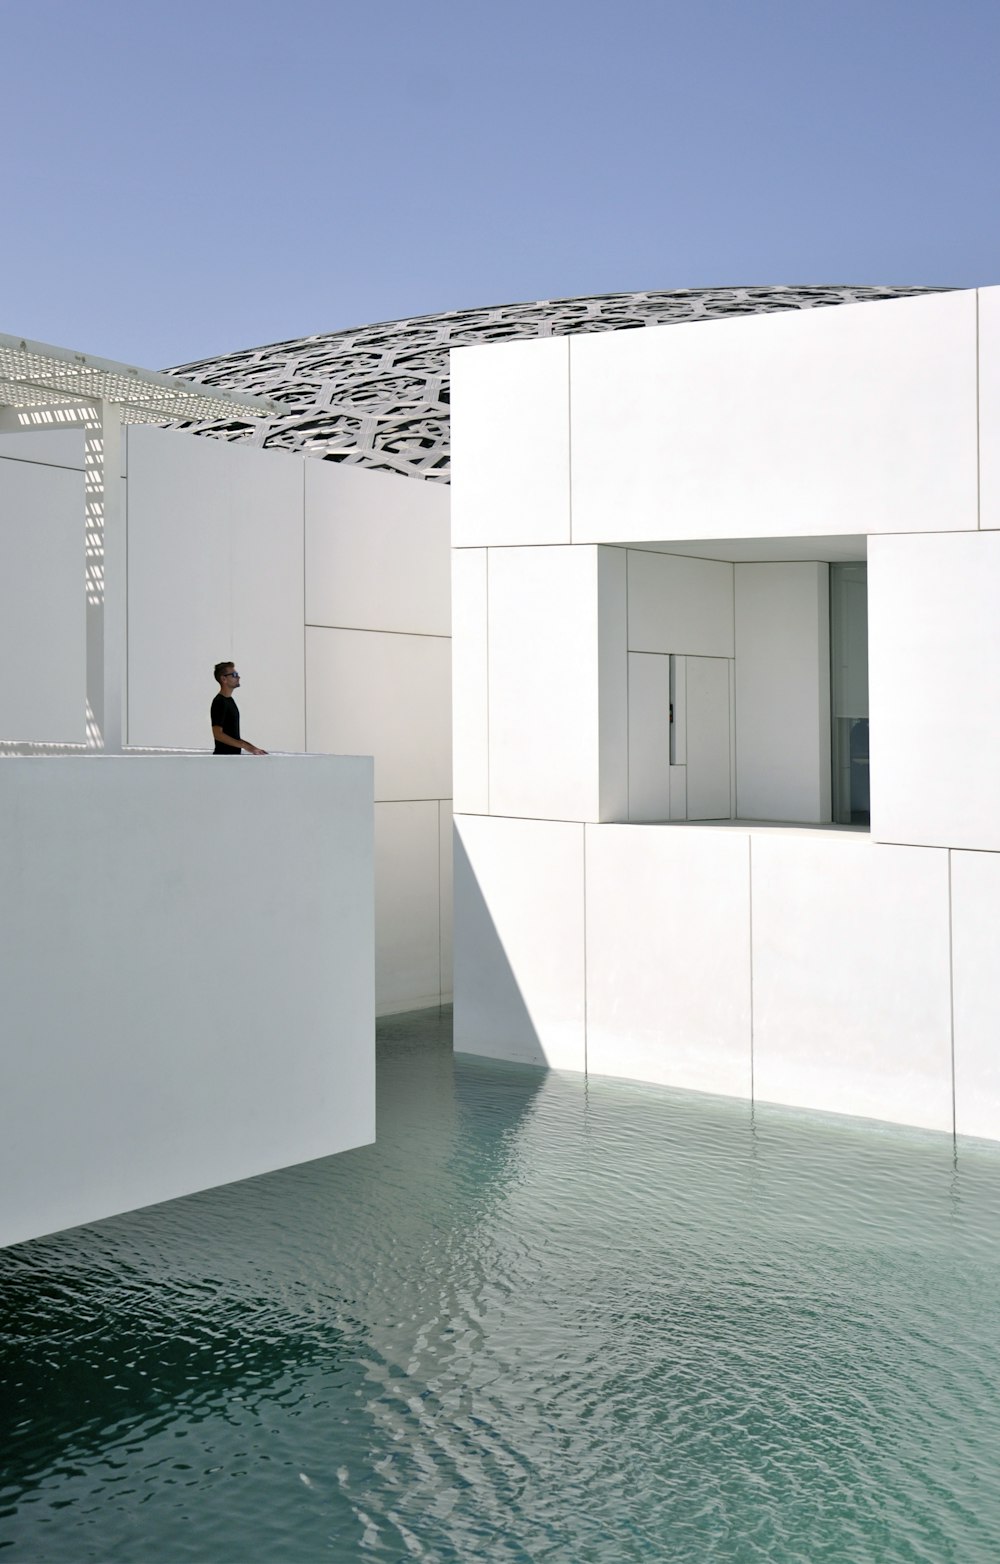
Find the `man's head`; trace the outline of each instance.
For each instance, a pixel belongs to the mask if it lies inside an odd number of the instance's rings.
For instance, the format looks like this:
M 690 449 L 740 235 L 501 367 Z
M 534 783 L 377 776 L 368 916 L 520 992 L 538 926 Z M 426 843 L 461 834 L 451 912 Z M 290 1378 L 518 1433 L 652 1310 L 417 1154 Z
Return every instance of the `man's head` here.
M 231 695 L 232 691 L 240 686 L 240 677 L 232 661 L 216 663 L 214 670 L 214 676 L 218 683 L 223 694 Z

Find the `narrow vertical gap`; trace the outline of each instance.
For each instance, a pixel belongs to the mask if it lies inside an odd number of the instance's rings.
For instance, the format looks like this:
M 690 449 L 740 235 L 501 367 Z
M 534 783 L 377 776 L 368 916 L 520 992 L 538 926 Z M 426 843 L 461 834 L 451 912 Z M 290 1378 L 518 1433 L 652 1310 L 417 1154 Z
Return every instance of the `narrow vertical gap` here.
M 571 545 L 574 541 L 573 524 L 573 488 L 572 465 L 572 376 L 571 372 L 572 338 L 567 336 L 567 418 L 567 513 L 569 535 L 568 540 Z
M 948 848 L 948 935 L 949 957 L 949 1014 L 951 1066 L 952 1112 L 952 1125 L 953 1141 L 957 1139 L 957 1103 L 955 1047 L 955 1014 L 954 995 L 955 991 L 954 970 L 953 911 L 952 877 L 953 852 Z
M 975 290 L 975 344 L 976 428 L 976 492 L 977 528 L 981 528 L 981 435 L 980 412 L 980 324 L 979 289 Z
M 587 826 L 584 822 L 581 827 L 582 833 L 582 872 L 583 894 L 583 1028 L 584 1050 L 584 1076 L 589 1077 L 588 1042 L 588 997 L 587 920 Z
M 438 941 L 438 1008 L 443 1002 L 443 968 L 442 935 L 442 825 L 441 820 L 442 800 L 438 799 L 437 804 L 437 904 Z
M 754 950 L 753 927 L 753 879 L 752 856 L 752 835 L 748 831 L 748 892 L 749 914 L 749 999 L 750 1021 L 750 1095 L 751 1105 L 755 1102 L 754 1052 Z
M 305 465 L 303 460 L 302 480 L 302 584 L 303 630 L 302 652 L 303 660 L 303 749 L 308 752 L 307 652 L 307 537 L 306 514 L 306 488 Z
M 625 760 L 626 782 L 626 818 L 631 821 L 631 770 L 630 766 L 631 746 L 631 698 L 630 685 L 631 661 L 629 623 L 629 550 L 625 549 L 625 646 L 626 688 L 626 722 L 625 726 L 626 748 Z
M 491 814 L 491 774 L 492 770 L 490 724 L 490 602 L 489 579 L 490 549 L 486 547 L 485 552 L 485 639 L 486 721 L 486 815 Z

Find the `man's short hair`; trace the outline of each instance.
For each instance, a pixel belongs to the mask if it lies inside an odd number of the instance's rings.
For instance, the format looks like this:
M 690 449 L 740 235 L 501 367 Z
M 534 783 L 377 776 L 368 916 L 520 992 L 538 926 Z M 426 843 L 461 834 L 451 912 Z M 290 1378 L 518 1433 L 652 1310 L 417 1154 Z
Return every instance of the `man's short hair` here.
M 224 661 L 216 664 L 214 670 L 214 677 L 220 684 L 226 672 L 234 668 L 235 664 L 231 661 Z

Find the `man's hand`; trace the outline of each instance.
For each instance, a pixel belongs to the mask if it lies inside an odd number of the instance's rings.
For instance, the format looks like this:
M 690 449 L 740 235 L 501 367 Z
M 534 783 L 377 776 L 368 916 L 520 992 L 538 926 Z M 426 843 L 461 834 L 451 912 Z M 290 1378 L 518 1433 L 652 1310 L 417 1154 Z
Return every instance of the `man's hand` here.
M 258 756 L 266 755 L 268 752 L 251 744 L 247 743 L 246 749 L 250 754 Z

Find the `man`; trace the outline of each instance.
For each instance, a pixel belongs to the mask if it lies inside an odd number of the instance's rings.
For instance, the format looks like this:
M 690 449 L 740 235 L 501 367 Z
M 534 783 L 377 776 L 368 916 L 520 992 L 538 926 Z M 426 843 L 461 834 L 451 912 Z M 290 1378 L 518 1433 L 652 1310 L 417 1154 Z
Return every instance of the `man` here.
M 263 755 L 268 752 L 240 738 L 239 710 L 232 694 L 240 685 L 240 677 L 232 661 L 218 663 L 214 670 L 214 676 L 220 687 L 220 693 L 213 699 L 211 707 L 211 722 L 215 745 L 213 753 L 217 755 L 238 755 L 242 751 L 255 755 Z

